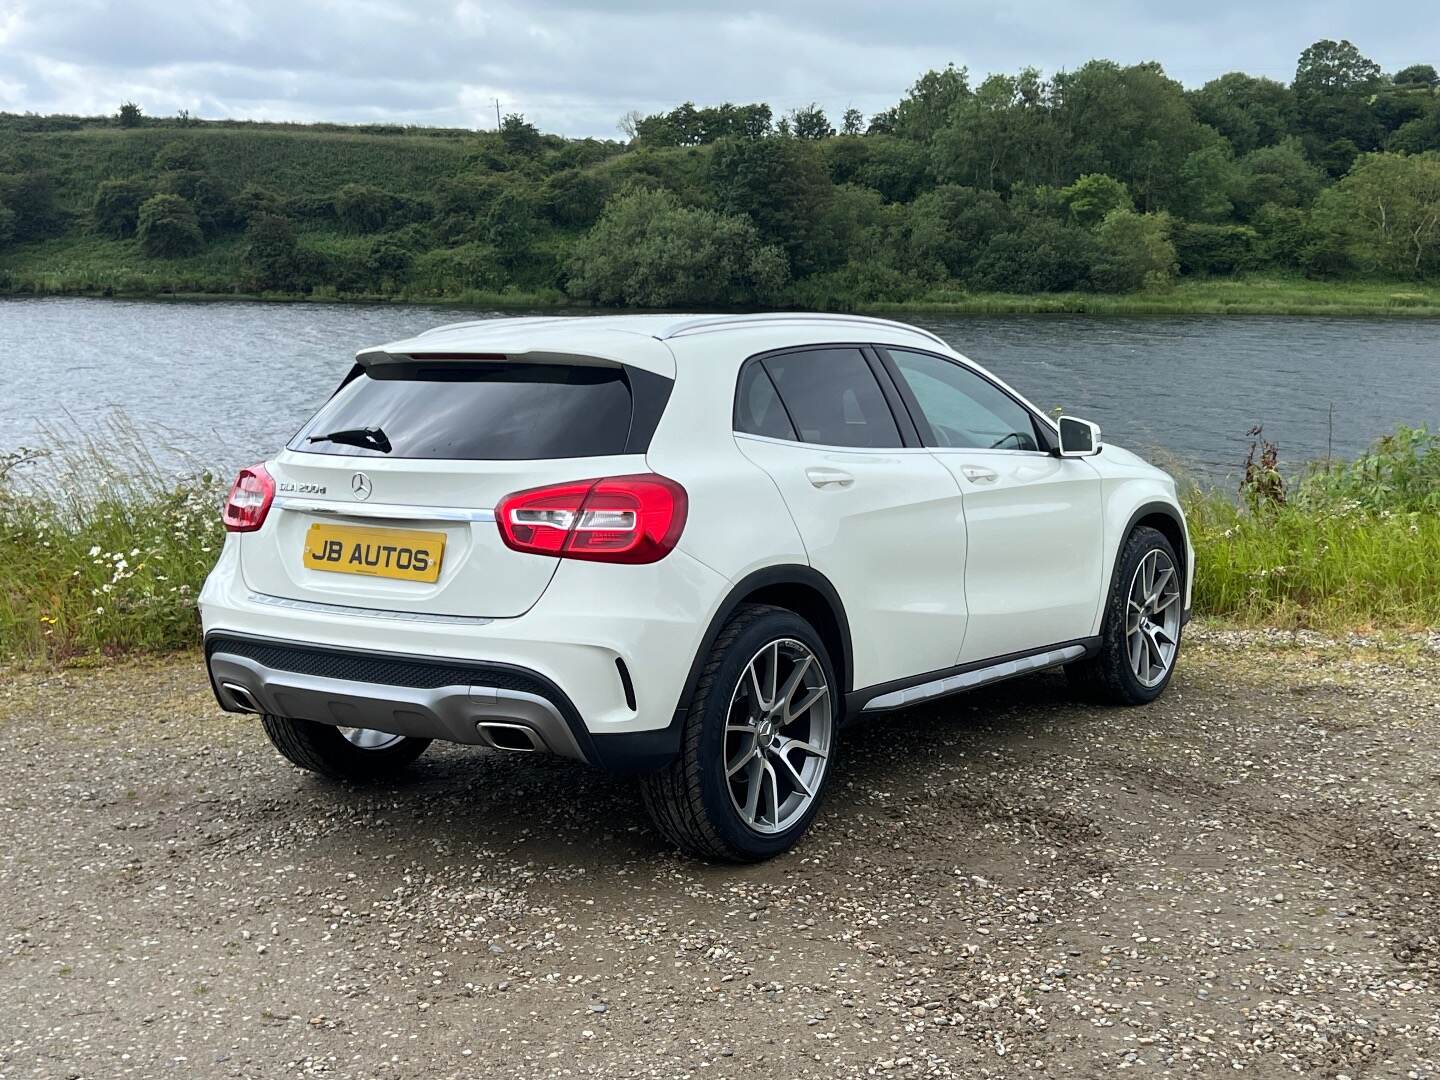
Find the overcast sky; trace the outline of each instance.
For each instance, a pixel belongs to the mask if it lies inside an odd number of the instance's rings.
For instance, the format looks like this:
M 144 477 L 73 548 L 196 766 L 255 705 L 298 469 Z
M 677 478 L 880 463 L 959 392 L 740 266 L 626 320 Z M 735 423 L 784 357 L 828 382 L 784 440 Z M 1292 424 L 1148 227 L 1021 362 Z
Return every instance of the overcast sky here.
M 134 100 L 151 114 L 342 122 L 384 121 L 493 128 L 496 97 L 503 112 L 521 112 L 547 132 L 614 137 L 618 118 L 631 109 L 655 112 L 681 102 L 768 101 L 780 112 L 817 101 L 835 118 L 850 105 L 868 114 L 894 104 L 920 72 L 952 62 L 980 75 L 1035 65 L 1049 72 L 1102 56 L 1126 63 L 1155 59 L 1188 86 L 1234 69 L 1289 80 L 1300 50 L 1319 37 L 1349 38 L 1388 72 L 1420 61 L 1440 65 L 1440 18 L 1433 0 L 1401 0 L 1383 5 L 1332 0 L 1210 0 L 1206 3 L 1158 4 L 1150 0 L 1032 0 L 1015 5 L 964 0 L 780 0 L 763 6 L 746 0 L 588 3 L 572 0 L 503 3 L 478 0 L 0 0 L 0 111 L 111 113 L 122 100 Z

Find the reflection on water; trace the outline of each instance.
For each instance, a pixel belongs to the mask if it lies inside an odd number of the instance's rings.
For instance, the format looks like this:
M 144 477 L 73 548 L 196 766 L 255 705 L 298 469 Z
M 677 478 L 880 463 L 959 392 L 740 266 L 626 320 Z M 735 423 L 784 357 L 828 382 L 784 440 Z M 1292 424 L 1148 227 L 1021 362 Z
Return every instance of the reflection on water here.
M 1107 438 L 1143 453 L 1158 451 L 1215 480 L 1238 473 L 1248 427 L 1261 423 L 1289 466 L 1319 456 L 1352 456 L 1394 425 L 1440 422 L 1440 322 L 1418 319 L 1377 320 L 1265 317 L 920 316 L 911 318 L 1000 375 L 1042 408 L 1060 407 L 1100 423 Z M 57 298 L 0 300 L 0 449 L 45 441 L 44 430 L 67 422 L 93 427 L 117 407 L 155 440 L 161 461 L 199 460 L 229 469 L 274 454 L 335 387 L 359 347 L 395 340 L 444 322 L 505 315 L 442 308 L 238 302 L 192 303 Z

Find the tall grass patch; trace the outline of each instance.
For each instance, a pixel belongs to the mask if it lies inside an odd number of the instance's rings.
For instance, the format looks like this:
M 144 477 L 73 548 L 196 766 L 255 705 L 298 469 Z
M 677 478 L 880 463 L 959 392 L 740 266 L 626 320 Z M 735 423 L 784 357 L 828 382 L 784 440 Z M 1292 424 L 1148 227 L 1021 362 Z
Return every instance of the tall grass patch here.
M 1377 441 L 1368 453 L 1351 463 L 1312 466 L 1287 486 L 1263 452 L 1248 470 L 1238 498 L 1222 492 L 1196 491 L 1187 499 L 1187 517 L 1197 555 L 1195 606 L 1198 613 L 1254 624 L 1395 630 L 1440 626 L 1440 432 L 1403 428 Z
M 0 660 L 61 661 L 79 656 L 182 648 L 199 641 L 196 595 L 224 540 L 218 512 L 223 493 L 216 479 L 201 470 L 187 476 L 169 477 L 153 462 L 142 440 L 117 420 L 93 437 L 70 432 L 55 442 L 68 448 L 49 452 L 19 450 L 0 455 Z

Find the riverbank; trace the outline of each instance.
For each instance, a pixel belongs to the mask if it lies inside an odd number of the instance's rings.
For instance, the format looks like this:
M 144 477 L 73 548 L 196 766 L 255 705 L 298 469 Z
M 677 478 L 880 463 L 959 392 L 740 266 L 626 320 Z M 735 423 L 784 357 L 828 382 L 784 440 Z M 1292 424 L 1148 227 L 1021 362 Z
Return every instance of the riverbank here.
M 145 454 L 144 439 L 127 440 L 123 428 L 104 442 L 60 455 L 61 480 L 37 492 L 15 481 L 28 466 L 0 456 L 0 662 L 53 664 L 133 652 L 161 652 L 199 644 L 195 598 L 225 538 L 217 512 L 225 481 L 209 474 L 172 484 Z M 1194 488 L 1184 498 L 1196 559 L 1195 614 L 1229 625 L 1388 635 L 1425 632 L 1440 626 L 1440 434 L 1401 428 L 1354 462 L 1312 469 L 1284 489 L 1263 478 L 1244 489 L 1238 502 L 1228 491 Z
M 22 245 L 0 257 L 0 296 L 67 296 L 128 299 L 207 300 L 251 300 L 282 303 L 337 302 L 409 304 L 497 310 L 603 310 L 568 296 L 559 289 L 486 289 L 447 283 L 437 286 L 406 285 L 382 291 L 343 291 L 326 285 L 307 292 L 248 291 L 237 283 L 235 272 L 242 240 L 216 242 L 198 256 L 159 262 L 142 258 L 132 245 L 87 237 Z M 932 314 L 939 315 L 1083 314 L 1104 316 L 1255 315 L 1350 317 L 1440 317 L 1440 286 L 1409 281 L 1315 281 L 1300 276 L 1255 274 L 1230 277 L 1184 278 L 1162 288 L 1120 294 L 1079 292 L 1025 294 L 977 292 L 954 287 L 935 287 L 906 300 L 840 305 L 834 309 L 895 316 Z

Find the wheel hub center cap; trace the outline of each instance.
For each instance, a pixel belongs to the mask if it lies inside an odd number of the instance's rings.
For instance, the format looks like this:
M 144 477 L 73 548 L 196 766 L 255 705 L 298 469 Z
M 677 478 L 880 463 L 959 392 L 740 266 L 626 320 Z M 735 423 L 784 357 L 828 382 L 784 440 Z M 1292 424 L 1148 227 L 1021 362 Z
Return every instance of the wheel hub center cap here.
M 761 722 L 757 729 L 757 736 L 759 743 L 763 746 L 767 747 L 773 744 L 777 733 L 775 724 L 771 720 L 766 720 Z

